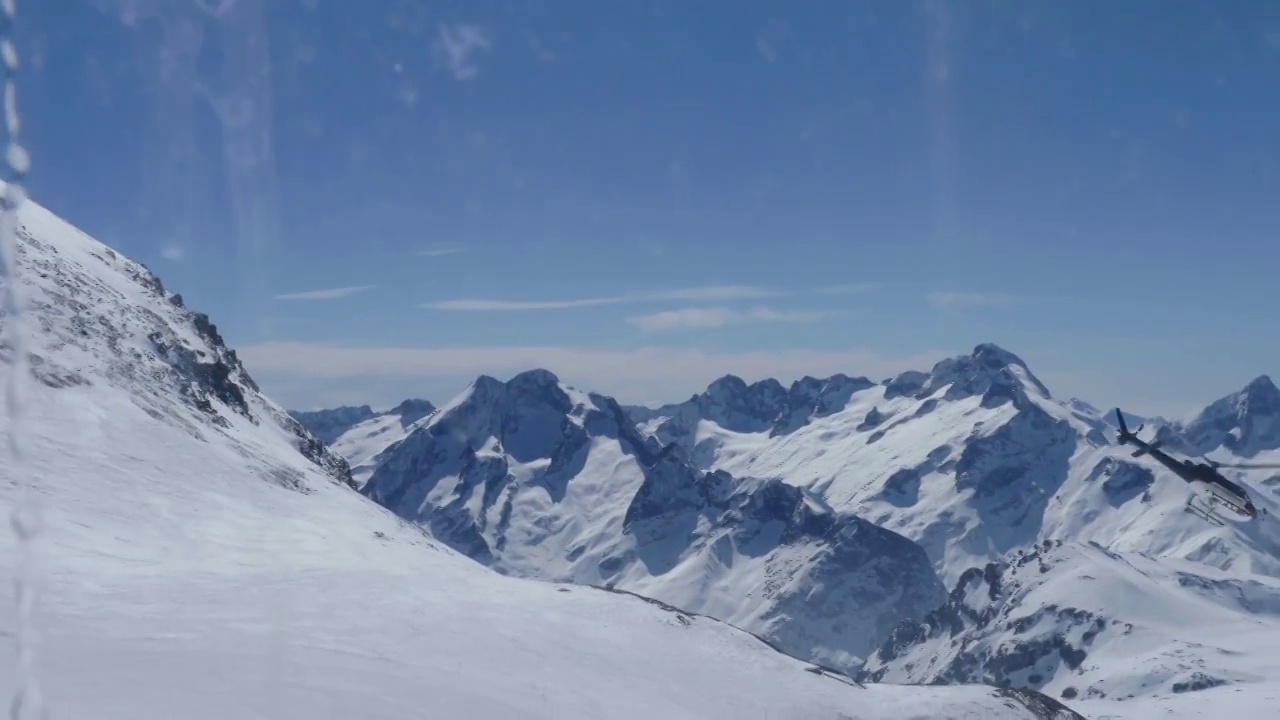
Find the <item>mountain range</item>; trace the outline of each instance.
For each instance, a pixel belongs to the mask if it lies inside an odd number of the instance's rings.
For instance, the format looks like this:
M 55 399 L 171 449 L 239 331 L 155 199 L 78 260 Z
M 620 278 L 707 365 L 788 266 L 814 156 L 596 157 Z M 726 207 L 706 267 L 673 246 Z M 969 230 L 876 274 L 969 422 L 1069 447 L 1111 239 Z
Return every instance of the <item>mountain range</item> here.
M 729 374 L 685 401 L 654 408 L 621 406 L 610 397 L 569 387 L 544 368 L 520 373 L 504 382 L 485 375 L 430 414 L 380 433 L 394 412 L 351 421 L 333 447 L 360 447 L 361 492 L 464 554 L 508 575 L 629 590 L 748 629 L 793 654 L 870 681 L 985 683 L 1038 690 L 1099 712 L 1195 713 L 1227 702 L 1247 709 L 1275 698 L 1280 670 L 1269 658 L 1266 642 L 1280 640 L 1280 530 L 1273 522 L 1280 477 L 1268 471 L 1228 471 L 1267 513 L 1259 521 L 1215 527 L 1182 510 L 1191 492 L 1182 479 L 1114 444 L 1114 414 L 1077 399 L 1058 401 L 1017 355 L 988 342 L 932 367 L 877 381 L 852 375 L 752 383 Z M 1280 392 L 1265 374 L 1186 421 L 1125 415 L 1176 450 L 1224 461 L 1280 459 Z M 319 412 L 307 422 L 336 424 L 336 415 Z
M 859 681 L 846 672 L 904 623 L 923 623 L 949 598 L 925 548 L 896 531 L 844 512 L 783 477 L 741 477 L 697 461 L 677 443 L 661 443 L 609 398 L 568 389 L 543 370 L 503 382 L 481 378 L 463 395 L 439 408 L 414 400 L 385 413 L 359 408 L 294 418 L 267 397 L 209 318 L 192 310 L 151 271 L 94 240 L 31 201 L 19 207 L 16 271 L 0 281 L 22 299 L 20 315 L 3 315 L 0 378 L 21 397 L 0 419 L 11 448 L 0 467 L 0 498 L 17 513 L 19 534 L 0 540 L 14 582 L 0 585 L 4 601 L 22 610 L 0 620 L 0 682 L 17 712 L 41 716 L 124 718 L 402 718 L 429 713 L 445 717 L 884 718 L 1081 718 L 1066 705 L 1032 689 L 972 682 L 944 686 Z

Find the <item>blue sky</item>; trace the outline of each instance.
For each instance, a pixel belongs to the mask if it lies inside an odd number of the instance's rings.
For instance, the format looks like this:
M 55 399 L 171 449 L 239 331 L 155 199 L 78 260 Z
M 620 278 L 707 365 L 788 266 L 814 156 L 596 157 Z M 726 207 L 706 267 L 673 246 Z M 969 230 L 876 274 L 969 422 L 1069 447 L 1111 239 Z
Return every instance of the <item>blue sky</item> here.
M 1280 377 L 1280 284 L 1280 7 L 1267 2 L 811 2 L 411 2 L 407 0 L 71 0 L 24 4 L 22 100 L 34 198 L 102 240 L 153 268 L 194 307 L 210 314 L 270 394 L 291 408 L 362 402 L 385 406 L 411 395 L 443 402 L 480 371 L 503 377 L 539 364 L 576 384 L 634 402 L 680 399 L 727 371 L 752 379 L 843 372 L 879 378 L 993 341 L 1021 355 L 1056 394 L 1162 414 L 1191 411 L 1265 373 Z

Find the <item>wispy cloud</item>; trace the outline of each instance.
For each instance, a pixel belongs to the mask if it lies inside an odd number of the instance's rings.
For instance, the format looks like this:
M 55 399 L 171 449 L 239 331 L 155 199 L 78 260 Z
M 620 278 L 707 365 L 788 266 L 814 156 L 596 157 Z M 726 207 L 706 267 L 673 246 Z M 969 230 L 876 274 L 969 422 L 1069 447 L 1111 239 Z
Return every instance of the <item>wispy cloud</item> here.
M 819 287 L 816 291 L 820 294 L 829 295 L 845 295 L 858 294 L 876 291 L 883 288 L 885 284 L 880 282 L 862 282 L 858 283 L 849 283 Z
M 492 41 L 487 31 L 481 26 L 471 24 L 439 25 L 434 45 L 436 52 L 455 79 L 462 81 L 474 78 L 478 73 L 478 68 L 475 63 L 475 56 L 492 48 Z
M 975 307 L 1001 305 L 1010 303 L 1014 300 L 1013 296 L 997 293 L 965 292 L 933 292 L 928 295 L 928 300 L 933 307 L 946 308 Z
M 769 322 L 802 323 L 815 322 L 830 314 L 822 311 L 781 311 L 766 307 L 759 307 L 744 311 L 720 307 L 690 307 L 627 318 L 628 322 L 647 332 L 657 332 L 678 329 L 716 328 L 732 325 Z
M 868 349 L 854 348 L 830 351 L 801 349 L 712 352 L 686 347 L 645 347 L 634 350 L 543 346 L 406 348 L 390 347 L 349 347 L 303 343 L 280 342 L 239 348 L 239 355 L 272 398 L 294 408 L 349 403 L 382 403 L 389 406 L 409 396 L 424 396 L 441 403 L 463 389 L 466 383 L 482 373 L 503 378 L 534 367 L 548 368 L 567 383 L 614 396 L 623 402 L 642 402 L 654 399 L 677 400 L 699 391 L 716 378 L 731 372 L 750 382 L 772 376 L 786 383 L 804 375 L 825 376 L 840 372 L 882 379 L 907 369 L 926 369 L 954 352 L 935 350 L 903 357 L 887 357 Z
M 183 260 L 185 256 L 185 250 L 181 245 L 171 244 L 163 247 L 160 252 L 161 256 L 166 259 L 175 262 L 179 262 Z
M 617 297 L 602 297 L 571 300 L 531 301 L 511 301 L 488 299 L 457 299 L 425 304 L 424 307 L 434 310 L 476 312 L 550 310 L 613 304 L 624 302 L 627 298 Z
M 273 300 L 290 301 L 315 301 L 341 299 L 375 287 L 371 285 L 332 288 L 279 295 L 274 296 Z
M 753 286 L 732 285 L 734 286 L 712 286 L 679 290 L 664 291 L 636 297 L 643 300 L 718 301 L 749 299 L 783 296 L 785 293 Z
M 463 252 L 464 248 L 459 245 L 443 245 L 417 251 L 415 255 L 422 257 L 437 257 L 455 254 Z
M 515 311 L 552 310 L 607 305 L 668 301 L 722 301 L 760 298 L 777 296 L 781 293 L 751 286 L 711 286 L 705 287 L 624 295 L 552 300 L 508 300 L 472 298 L 441 301 L 424 304 L 426 309 L 446 311 Z

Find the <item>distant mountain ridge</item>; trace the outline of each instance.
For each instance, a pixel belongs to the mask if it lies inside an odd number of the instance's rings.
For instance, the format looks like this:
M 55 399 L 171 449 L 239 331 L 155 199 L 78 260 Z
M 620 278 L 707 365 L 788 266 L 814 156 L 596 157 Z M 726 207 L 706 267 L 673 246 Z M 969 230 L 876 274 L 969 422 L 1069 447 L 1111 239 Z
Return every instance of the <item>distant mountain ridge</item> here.
M 642 435 L 615 400 L 564 386 L 551 372 L 533 369 L 504 382 L 482 375 L 470 388 L 385 452 L 362 492 L 403 517 L 430 528 L 434 536 L 474 558 L 506 573 L 631 590 L 697 612 L 705 612 L 757 632 L 790 651 L 849 670 L 902 619 L 922 616 L 946 594 L 920 549 L 905 539 L 854 517 L 838 516 L 803 490 L 771 478 L 734 478 L 725 472 L 697 470 L 682 448 Z
M 363 486 L 375 468 L 382 452 L 400 440 L 418 424 L 437 410 L 428 400 L 408 399 L 387 411 L 375 411 L 368 405 L 339 407 L 330 410 L 308 411 L 290 411 L 290 415 L 309 429 L 349 462 L 353 484 L 358 488 Z
M 1215 530 L 1182 511 L 1188 488 L 1162 468 L 1114 445 L 1114 418 L 1077 398 L 1060 403 L 1017 355 L 987 342 L 923 371 L 907 371 L 882 381 L 842 374 L 791 383 L 724 376 L 685 401 L 654 408 L 620 406 L 610 398 L 568 388 L 546 369 L 519 374 L 506 383 L 486 376 L 387 451 L 363 491 L 467 553 L 506 572 L 563 581 L 610 584 L 739 624 L 809 658 L 856 672 L 892 665 L 881 644 L 871 654 L 876 666 L 861 667 L 867 642 L 898 643 L 895 657 L 917 657 L 903 638 L 917 637 L 924 649 L 932 636 L 884 630 L 890 616 L 877 610 L 912 591 L 928 600 L 905 609 L 897 628 L 909 628 L 945 604 L 946 588 L 960 587 L 983 568 L 1050 543 L 1068 548 L 1089 541 L 1110 553 L 1090 562 L 1123 564 L 1128 554 L 1190 562 L 1255 583 L 1280 576 L 1280 536 L 1260 525 Z M 1265 375 L 1184 424 L 1130 416 L 1171 440 L 1227 458 L 1276 454 L 1274 386 Z M 834 633 L 814 608 L 829 605 L 843 574 L 857 601 L 839 612 L 874 631 Z M 1059 664 L 1026 675 L 1007 670 L 986 680 L 1054 689 L 1081 665 Z M 1072 604 L 1069 585 L 1050 584 L 1055 599 L 1002 605 L 1007 614 Z M 933 575 L 914 563 L 906 573 L 886 557 L 903 554 L 903 538 L 922 548 Z M 886 539 L 847 546 L 839 531 L 803 529 L 846 527 L 887 531 Z M 1133 686 L 1161 698 L 1196 681 L 1168 676 L 1168 682 L 1142 681 Z M 776 594 L 777 582 L 758 579 L 781 573 L 792 598 L 822 586 L 822 596 L 798 605 Z M 1078 694 L 1111 699 L 1105 668 Z M 1070 650 L 1109 658 L 1114 634 Z M 1275 504 L 1276 494 L 1238 474 L 1266 508 Z M 985 642 L 985 626 L 966 635 L 960 653 Z M 1094 613 L 1110 622 L 1133 622 L 1133 617 Z M 1074 565 L 1045 565 L 1051 577 Z M 1169 579 L 1170 603 L 1184 591 Z M 1176 629 L 1158 638 L 1175 643 Z M 797 550 L 826 547 L 818 556 Z M 885 578 L 916 578 L 906 585 Z

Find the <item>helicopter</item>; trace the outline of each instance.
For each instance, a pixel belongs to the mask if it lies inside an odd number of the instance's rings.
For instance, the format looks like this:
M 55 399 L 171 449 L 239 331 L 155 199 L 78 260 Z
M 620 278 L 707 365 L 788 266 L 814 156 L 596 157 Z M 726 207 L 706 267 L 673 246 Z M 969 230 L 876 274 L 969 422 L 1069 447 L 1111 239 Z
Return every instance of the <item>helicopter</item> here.
M 1200 463 L 1190 460 L 1177 460 L 1160 450 L 1162 443 L 1158 440 L 1148 443 L 1139 439 L 1136 435 L 1144 428 L 1141 424 L 1132 433 L 1128 429 L 1120 411 L 1117 407 L 1118 443 L 1138 446 L 1131 456 L 1136 457 L 1149 455 L 1190 484 L 1193 490 L 1185 509 L 1211 523 L 1220 526 L 1225 524 L 1224 519 L 1215 512 L 1217 505 L 1226 508 L 1239 519 L 1251 521 L 1258 517 L 1259 512 L 1246 490 L 1238 484 L 1228 479 L 1217 470 L 1222 467 L 1239 468 L 1278 468 L 1280 464 L 1222 463 L 1210 460 Z

